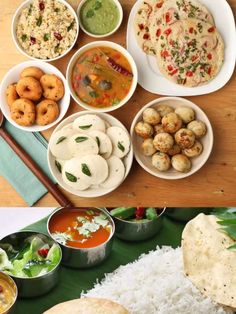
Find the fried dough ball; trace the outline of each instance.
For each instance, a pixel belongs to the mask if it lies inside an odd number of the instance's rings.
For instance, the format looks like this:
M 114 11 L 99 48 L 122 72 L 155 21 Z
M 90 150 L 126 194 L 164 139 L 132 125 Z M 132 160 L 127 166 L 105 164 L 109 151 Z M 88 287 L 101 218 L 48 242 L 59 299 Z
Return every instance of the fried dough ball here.
M 158 152 L 152 156 L 152 165 L 160 171 L 162 172 L 166 171 L 170 169 L 171 165 L 170 157 L 166 154 L 161 152 Z
M 171 163 L 173 167 L 176 171 L 185 173 L 190 171 L 191 167 L 191 162 L 188 158 L 188 157 L 182 154 L 178 154 L 174 156 L 173 156 L 171 160 Z
M 21 98 L 19 99 L 18 99 L 12 104 L 11 109 L 11 117 L 18 125 L 25 126 L 30 126 L 34 124 L 35 120 L 36 113 L 35 110 L 35 106 L 33 102 L 27 99 Z
M 175 111 L 175 112 L 182 120 L 185 124 L 186 124 L 194 120 L 195 118 L 195 113 L 193 109 L 188 107 L 178 107 Z
M 166 115 L 162 118 L 162 123 L 164 131 L 170 133 L 174 133 L 178 131 L 182 126 L 182 121 L 178 115 L 175 113 L 173 112 Z
M 172 148 L 174 144 L 174 140 L 172 136 L 170 134 L 166 133 L 161 133 L 156 135 L 153 141 L 154 147 L 161 152 L 166 153 Z
M 54 101 L 58 101 L 63 98 L 64 94 L 64 85 L 61 79 L 55 75 L 53 74 L 46 74 L 41 77 L 40 82 L 42 86 L 43 90 L 43 96 L 47 99 L 53 100 Z
M 180 153 L 181 151 L 181 149 L 179 145 L 175 144 L 174 144 L 172 148 L 167 152 L 169 156 L 173 156 Z
M 11 108 L 12 105 L 19 97 L 16 90 L 16 84 L 12 84 L 8 86 L 6 90 L 6 97 L 8 106 Z
M 187 148 L 191 148 L 194 145 L 195 141 L 195 137 L 194 133 L 190 130 L 185 128 L 181 128 L 175 135 L 175 140 L 178 145 L 183 149 Z
M 153 139 L 151 138 L 147 139 L 145 139 L 141 146 L 142 152 L 145 156 L 152 156 L 156 151 L 156 150 L 153 144 Z
M 40 99 L 42 95 L 42 88 L 39 82 L 39 81 L 32 77 L 22 77 L 18 82 L 16 86 L 16 90 L 18 94 L 20 97 L 21 98 L 30 99 L 28 100 L 36 101 Z
M 156 111 L 160 114 L 161 117 L 163 117 L 168 114 L 175 111 L 174 110 L 172 107 L 171 107 L 167 105 L 161 104 L 155 107 Z
M 31 66 L 32 67 L 28 67 L 23 70 L 20 75 L 21 78 L 28 77 L 32 77 L 38 80 L 39 82 L 40 78 L 44 75 L 44 73 L 41 69 L 37 67 Z
M 145 139 L 149 138 L 153 135 L 154 131 L 152 126 L 149 124 L 145 122 L 140 121 L 140 122 L 137 123 L 135 127 L 135 131 L 137 134 L 139 136 Z
M 59 108 L 57 103 L 52 100 L 44 99 L 46 100 L 41 101 L 36 107 L 36 114 L 37 112 L 36 123 L 39 125 L 43 125 L 41 126 L 47 125 L 53 122 L 58 118 L 59 114 Z
M 154 126 L 154 131 L 156 135 L 160 133 L 165 133 L 164 129 L 163 128 L 162 124 L 158 124 Z
M 187 125 L 187 128 L 192 131 L 195 135 L 197 139 L 201 138 L 201 137 L 205 136 L 205 135 L 207 132 L 207 128 L 205 123 L 199 120 L 195 120 L 191 122 Z
M 143 121 L 152 125 L 156 125 L 156 124 L 160 123 L 161 119 L 161 117 L 159 113 L 153 108 L 148 108 L 144 110 L 143 115 Z
M 190 158 L 196 157 L 200 155 L 201 155 L 201 154 L 203 150 L 203 146 L 199 141 L 195 141 L 195 143 L 191 148 L 185 149 L 181 152 L 185 155 Z

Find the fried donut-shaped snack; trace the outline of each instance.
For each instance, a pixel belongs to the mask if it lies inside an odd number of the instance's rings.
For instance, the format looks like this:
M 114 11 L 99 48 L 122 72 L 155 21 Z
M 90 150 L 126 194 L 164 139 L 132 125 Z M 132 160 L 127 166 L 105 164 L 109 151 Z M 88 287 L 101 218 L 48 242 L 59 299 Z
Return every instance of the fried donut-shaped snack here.
M 32 77 L 38 80 L 38 82 L 45 73 L 41 70 L 41 69 L 37 67 L 31 66 L 32 67 L 28 67 L 23 70 L 20 75 L 21 78 L 28 77 Z
M 11 107 L 11 118 L 18 124 L 22 126 L 30 126 L 34 124 L 36 115 L 35 106 L 33 102 L 27 99 L 21 98 L 14 101 Z
M 59 114 L 59 109 L 58 105 L 55 101 L 47 99 L 46 99 L 42 101 L 36 106 L 36 124 L 43 126 L 43 125 L 47 125 L 53 122 L 58 118 Z
M 64 85 L 61 79 L 56 76 L 57 75 L 51 74 L 46 74 L 41 77 L 40 82 L 42 86 L 43 90 L 43 96 L 47 99 L 58 101 L 63 98 L 64 94 Z
M 17 93 L 16 88 L 16 84 L 12 84 L 8 86 L 6 90 L 6 97 L 8 106 L 11 108 L 11 107 L 15 100 L 16 100 L 20 97 L 19 96 Z
M 41 98 L 42 94 L 42 88 L 39 82 L 39 81 L 32 77 L 24 77 L 19 80 L 16 86 L 16 90 L 21 99 L 22 98 L 28 99 L 33 101 L 37 101 Z

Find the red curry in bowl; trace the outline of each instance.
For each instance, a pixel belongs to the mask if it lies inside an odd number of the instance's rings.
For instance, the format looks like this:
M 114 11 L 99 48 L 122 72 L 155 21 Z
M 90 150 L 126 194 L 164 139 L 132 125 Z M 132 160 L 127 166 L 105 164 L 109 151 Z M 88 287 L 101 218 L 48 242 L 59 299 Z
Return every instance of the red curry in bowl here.
M 133 82 L 133 75 L 131 65 L 125 56 L 119 51 L 109 47 L 95 47 L 81 54 L 76 62 L 72 71 L 71 81 L 73 90 L 76 96 L 84 103 L 95 108 L 105 108 L 118 105 L 122 101 L 124 100 L 129 93 Z
M 63 245 L 68 247 L 79 248 L 93 248 L 102 244 L 106 242 L 110 237 L 113 231 L 113 227 L 110 220 L 109 216 L 103 212 L 97 209 L 76 209 L 63 209 L 56 212 L 52 215 L 49 221 L 48 228 L 51 236 L 54 240 Z

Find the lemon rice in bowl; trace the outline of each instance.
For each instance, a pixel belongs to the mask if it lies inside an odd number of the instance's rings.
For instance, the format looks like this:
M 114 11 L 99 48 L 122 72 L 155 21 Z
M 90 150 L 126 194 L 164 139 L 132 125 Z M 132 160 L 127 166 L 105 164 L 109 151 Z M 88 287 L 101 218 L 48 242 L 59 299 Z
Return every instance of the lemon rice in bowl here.
M 79 25 L 77 16 L 72 7 L 65 0 L 27 0 L 18 8 L 13 18 L 12 29 L 13 40 L 20 52 L 33 59 L 40 59 L 46 61 L 51 61 L 62 57 L 70 51 L 74 45 L 77 39 L 79 30 Z

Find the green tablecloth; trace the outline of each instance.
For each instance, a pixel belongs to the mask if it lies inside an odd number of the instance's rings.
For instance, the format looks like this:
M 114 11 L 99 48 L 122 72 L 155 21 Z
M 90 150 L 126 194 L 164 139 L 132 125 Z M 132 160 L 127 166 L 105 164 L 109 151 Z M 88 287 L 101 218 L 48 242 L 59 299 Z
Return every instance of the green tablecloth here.
M 177 222 L 176 222 L 164 217 L 163 226 L 159 234 L 147 241 L 136 243 L 125 242 L 115 238 L 114 242 L 113 251 L 109 258 L 102 264 L 91 269 L 85 270 L 77 270 L 64 267 L 61 268 L 60 281 L 57 287 L 53 289 L 50 293 L 44 296 L 32 299 L 18 299 L 15 309 L 13 314 L 40 314 L 54 305 L 61 302 L 80 297 L 81 290 L 87 290 L 92 288 L 97 279 L 100 280 L 103 278 L 105 273 L 111 272 L 121 265 L 124 265 L 137 259 L 142 253 L 146 253 L 156 248 L 157 245 L 171 245 L 172 247 L 176 247 L 180 245 L 182 231 L 185 225 Z M 32 230 L 46 233 L 46 225 L 47 217 L 45 219 L 32 225 L 27 227 L 26 230 Z

